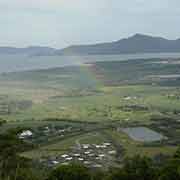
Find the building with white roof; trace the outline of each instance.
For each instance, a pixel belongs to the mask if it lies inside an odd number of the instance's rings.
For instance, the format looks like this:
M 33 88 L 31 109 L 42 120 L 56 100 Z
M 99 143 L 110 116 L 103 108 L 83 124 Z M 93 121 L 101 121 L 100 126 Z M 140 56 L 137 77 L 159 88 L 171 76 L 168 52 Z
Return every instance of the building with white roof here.
M 52 161 L 52 163 L 55 165 L 60 163 L 57 161 Z
M 74 158 L 71 157 L 67 157 L 66 160 L 70 161 Z
M 81 158 L 78 158 L 79 161 L 83 161 L 85 159 Z
M 75 157 L 80 157 L 80 154 L 74 154 Z
M 65 154 L 60 156 L 63 158 L 66 158 L 70 155 Z
M 27 131 L 23 131 L 19 136 L 20 139 L 24 139 L 25 138 L 30 137 L 34 134 L 29 130 L 25 130 Z

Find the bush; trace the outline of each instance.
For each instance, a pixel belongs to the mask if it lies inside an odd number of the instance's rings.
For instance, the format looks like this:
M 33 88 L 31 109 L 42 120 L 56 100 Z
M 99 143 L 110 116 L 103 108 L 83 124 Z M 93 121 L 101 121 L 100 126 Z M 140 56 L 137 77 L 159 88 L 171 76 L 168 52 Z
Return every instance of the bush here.
M 54 170 L 52 172 L 49 176 L 47 180 L 91 180 L 91 178 L 89 170 L 83 166 L 79 165 L 71 164 L 73 165 L 65 166 L 66 165 L 62 166 L 61 166 Z

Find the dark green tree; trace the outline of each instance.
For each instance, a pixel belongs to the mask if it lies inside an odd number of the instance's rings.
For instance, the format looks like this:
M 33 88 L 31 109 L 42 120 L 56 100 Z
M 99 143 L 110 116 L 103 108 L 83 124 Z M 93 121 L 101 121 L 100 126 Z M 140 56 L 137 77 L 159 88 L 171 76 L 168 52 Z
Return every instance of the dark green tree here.
M 180 147 L 179 147 L 174 155 L 174 158 L 179 159 L 180 159 Z
M 178 159 L 174 159 L 170 161 L 166 163 L 166 164 L 162 169 L 159 175 L 159 176 L 158 180 L 180 180 L 180 160 Z
M 91 180 L 91 178 L 89 170 L 85 167 L 81 165 L 78 165 L 72 164 L 68 166 L 64 166 L 64 165 L 59 167 L 51 172 L 47 180 Z
M 107 175 L 107 179 L 106 177 L 105 180 L 135 180 L 132 178 L 134 178 L 132 174 L 128 174 L 127 171 L 126 171 L 122 168 L 117 168 L 119 169 L 114 169 L 110 171 Z
M 134 179 L 143 180 L 153 180 L 156 176 L 156 172 L 151 159 L 146 157 L 136 156 L 135 157 L 126 159 L 124 162 L 124 166 L 123 169 L 124 173 L 122 173 L 126 175 L 130 178 L 128 179 L 136 180 Z

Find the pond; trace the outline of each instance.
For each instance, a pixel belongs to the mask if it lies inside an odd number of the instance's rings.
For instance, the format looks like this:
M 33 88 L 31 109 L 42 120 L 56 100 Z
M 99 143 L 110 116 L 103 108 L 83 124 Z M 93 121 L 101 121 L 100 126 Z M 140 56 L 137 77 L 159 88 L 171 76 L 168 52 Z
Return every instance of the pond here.
M 135 127 L 131 128 L 124 128 L 121 130 L 134 140 L 137 141 L 146 142 L 150 142 L 159 141 L 165 138 L 165 136 L 161 135 L 161 134 L 154 131 L 148 128 L 144 127 Z

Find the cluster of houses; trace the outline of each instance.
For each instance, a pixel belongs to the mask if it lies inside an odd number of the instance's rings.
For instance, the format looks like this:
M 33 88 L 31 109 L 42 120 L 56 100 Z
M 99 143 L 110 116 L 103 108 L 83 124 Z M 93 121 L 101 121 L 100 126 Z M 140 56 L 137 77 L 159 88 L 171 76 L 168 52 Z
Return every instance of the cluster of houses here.
M 100 168 L 104 167 L 107 162 L 114 162 L 116 155 L 116 151 L 112 143 L 108 142 L 103 142 L 99 144 L 82 144 L 76 141 L 76 145 L 71 148 L 67 153 L 59 155 L 55 155 L 41 158 L 40 160 L 42 164 L 47 165 L 50 167 L 53 167 L 59 165 L 67 165 L 71 163 L 81 163 L 89 167 L 94 168 Z M 74 131 L 74 128 L 70 127 L 66 127 L 62 128 L 58 127 L 52 128 L 53 127 L 44 126 L 39 129 L 31 130 L 26 130 L 22 131 L 19 135 L 19 138 L 25 140 L 29 140 L 33 142 L 34 142 L 35 139 L 37 143 L 38 142 L 38 138 L 44 137 L 44 141 L 48 140 L 47 139 L 46 136 L 55 136 L 53 135 L 63 136 Z
M 80 144 L 80 147 L 77 147 L 72 150 L 72 152 L 66 154 L 62 154 L 61 156 L 50 158 L 46 161 L 47 164 L 52 167 L 58 165 L 67 165 L 74 162 L 83 164 L 86 166 L 93 168 L 101 168 L 107 163 L 105 162 L 109 162 L 113 161 L 113 158 L 115 158 L 116 152 L 117 151 L 113 148 L 111 143 L 105 142 L 106 143 L 98 144 Z
M 59 127 L 44 126 L 45 127 L 40 127 L 36 129 L 30 130 L 25 130 L 20 133 L 19 134 L 19 138 L 21 139 L 28 140 L 32 139 L 34 140 L 38 140 L 38 138 L 40 138 L 50 136 L 58 136 L 63 137 L 67 134 L 73 132 L 71 131 L 80 130 L 78 129 L 74 129 L 70 126 L 66 127 Z

